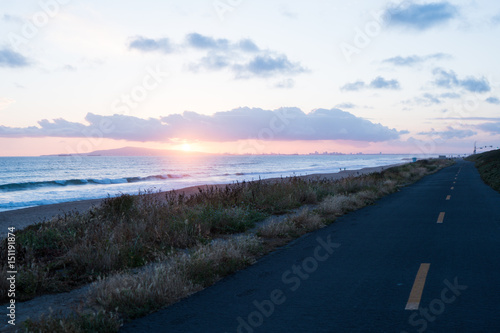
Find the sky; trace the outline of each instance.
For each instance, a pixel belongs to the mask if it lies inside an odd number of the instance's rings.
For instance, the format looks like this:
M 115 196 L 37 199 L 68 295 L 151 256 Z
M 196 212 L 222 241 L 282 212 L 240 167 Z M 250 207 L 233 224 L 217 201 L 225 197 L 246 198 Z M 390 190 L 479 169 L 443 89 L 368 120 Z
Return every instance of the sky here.
M 200 0 L 88 1 L 60 0 L 16 1 L 0 0 L 0 156 L 28 156 L 81 153 L 127 146 L 239 154 L 333 152 L 352 153 L 451 154 L 472 153 L 474 142 L 479 148 L 500 146 L 500 39 L 500 3 L 495 1 L 450 1 L 230 0 Z

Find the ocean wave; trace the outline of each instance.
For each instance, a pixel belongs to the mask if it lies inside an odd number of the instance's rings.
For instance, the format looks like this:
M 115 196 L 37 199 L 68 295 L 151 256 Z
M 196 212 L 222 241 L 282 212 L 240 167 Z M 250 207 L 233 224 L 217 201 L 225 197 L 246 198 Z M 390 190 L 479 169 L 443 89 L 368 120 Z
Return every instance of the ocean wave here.
M 46 199 L 44 200 L 39 200 L 24 202 L 14 202 L 0 203 L 0 212 L 18 209 L 26 208 L 44 205 L 56 204 L 61 202 L 62 201 Z
M 110 179 L 111 178 L 93 179 L 94 178 L 86 179 L 54 180 L 35 182 L 12 183 L 0 185 L 0 192 L 9 192 L 30 190 L 43 187 L 61 187 L 68 186 L 91 185 L 106 185 L 117 184 L 132 183 L 153 181 L 186 178 L 191 176 L 188 174 L 168 174 L 164 175 L 157 175 L 142 177 L 133 177 Z

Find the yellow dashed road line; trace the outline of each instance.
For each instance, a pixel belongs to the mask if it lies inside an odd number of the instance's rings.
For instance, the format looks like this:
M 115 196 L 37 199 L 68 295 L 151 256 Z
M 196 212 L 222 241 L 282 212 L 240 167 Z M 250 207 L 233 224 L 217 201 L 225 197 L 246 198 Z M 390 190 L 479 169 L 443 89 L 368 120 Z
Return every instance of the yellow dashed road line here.
M 427 275 L 430 265 L 429 263 L 422 263 L 417 273 L 408 301 L 406 305 L 405 310 L 418 310 L 423 290 L 426 280 Z
M 443 223 L 445 215 L 445 212 L 441 212 L 438 217 L 437 223 Z

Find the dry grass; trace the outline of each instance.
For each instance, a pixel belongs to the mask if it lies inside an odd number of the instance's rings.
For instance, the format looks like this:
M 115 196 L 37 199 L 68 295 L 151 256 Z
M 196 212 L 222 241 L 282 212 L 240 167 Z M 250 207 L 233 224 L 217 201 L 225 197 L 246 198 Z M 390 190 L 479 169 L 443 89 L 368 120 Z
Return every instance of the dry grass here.
M 490 151 L 486 152 L 469 156 L 467 160 L 474 162 L 476 167 L 480 174 L 483 181 L 494 189 L 500 192 L 500 149 Z
M 97 281 L 89 300 L 105 310 L 108 315 L 103 315 L 98 311 L 82 318 L 78 325 L 107 325 L 102 322 L 110 319 L 109 328 L 116 324 L 116 315 L 108 316 L 117 310 L 121 318 L 133 318 L 150 312 L 184 297 L 253 262 L 256 254 L 261 249 L 259 240 L 224 235 L 241 233 L 253 227 L 255 222 L 274 214 L 283 214 L 307 204 L 318 204 L 314 211 L 305 209 L 295 216 L 289 216 L 280 222 L 272 222 L 258 229 L 258 235 L 267 239 L 278 238 L 286 240 L 320 228 L 334 221 L 337 216 L 372 203 L 381 196 L 397 191 L 398 187 L 414 182 L 426 174 L 434 172 L 451 162 L 435 160 L 418 162 L 384 170 L 383 172 L 338 180 L 306 180 L 294 177 L 271 182 L 262 181 L 235 184 L 224 188 L 210 188 L 188 197 L 172 193 L 163 198 L 153 193 L 143 193 L 138 196 L 125 195 L 106 200 L 101 207 L 97 207 L 85 214 L 68 214 L 51 221 L 34 225 L 16 233 L 18 260 L 18 300 L 25 300 L 41 294 L 67 291 L 92 281 Z M 0 247 L 0 262 L 5 264 L 6 244 L 6 240 Z M 0 280 L 0 296 L 5 300 L 6 280 Z M 65 326 L 80 320 L 71 317 Z M 213 240 L 222 237 L 230 238 L 223 242 Z M 182 248 L 190 254 L 177 255 Z M 45 320 L 47 327 L 55 324 L 50 320 Z M 154 268 L 143 268 L 162 261 L 167 263 L 155 264 Z M 8 270 L 2 265 L 0 272 Z M 137 273 L 128 273 L 134 268 Z
M 45 333 L 49 332 L 54 333 L 89 333 L 93 332 L 106 333 L 114 333 L 118 331 L 122 324 L 122 321 L 117 314 L 102 311 L 95 313 L 78 313 L 62 319 L 55 315 L 44 316 L 37 321 L 27 320 L 24 324 L 26 329 L 25 332 L 34 333 Z
M 156 264 L 137 273 L 130 272 L 118 274 L 96 282 L 92 286 L 89 297 L 91 305 L 97 305 L 108 311 L 116 311 L 128 318 L 135 318 L 146 314 L 177 301 L 201 289 L 214 283 L 219 279 L 251 264 L 261 249 L 261 241 L 253 236 L 240 236 L 225 240 L 216 240 L 206 245 L 199 245 L 188 254 L 184 253 L 174 256 L 166 263 Z
M 282 221 L 273 220 L 265 225 L 258 228 L 257 233 L 258 236 L 268 238 L 287 238 L 295 232 L 296 228 L 290 220 L 286 219 Z
M 340 194 L 340 195 L 329 196 L 319 204 L 318 211 L 324 216 L 328 216 L 332 215 L 334 216 L 338 216 L 342 215 L 347 212 L 355 209 L 360 206 L 360 201 L 357 195 L 344 195 Z
M 169 264 L 161 264 L 145 269 L 139 273 L 135 274 L 131 273 L 121 273 L 95 282 L 90 293 L 89 298 L 93 303 L 111 311 L 115 311 L 130 318 L 134 318 L 148 313 L 165 305 L 170 304 L 199 290 L 201 288 L 187 280 L 181 266 L 174 262 Z
M 290 216 L 280 221 L 272 221 L 258 228 L 257 233 L 258 236 L 268 238 L 282 238 L 297 237 L 304 234 L 321 228 L 325 226 L 320 216 L 315 213 L 311 213 L 309 209 L 305 208 L 298 214 Z
M 89 291 L 87 309 L 71 316 L 63 318 L 52 316 L 44 317 L 37 321 L 28 321 L 25 325 L 29 332 L 117 332 L 124 318 L 131 319 L 145 315 L 182 299 L 214 283 L 221 278 L 253 263 L 256 257 L 262 250 L 262 243 L 257 237 L 247 235 L 234 237 L 227 240 L 214 240 L 210 244 L 197 246 L 191 252 L 174 255 L 165 263 L 155 264 L 136 272 L 131 271 L 118 274 L 94 282 Z
M 387 179 L 381 183 L 375 191 L 376 193 L 376 198 L 381 197 L 394 192 L 396 191 L 398 185 L 397 181 L 389 179 Z

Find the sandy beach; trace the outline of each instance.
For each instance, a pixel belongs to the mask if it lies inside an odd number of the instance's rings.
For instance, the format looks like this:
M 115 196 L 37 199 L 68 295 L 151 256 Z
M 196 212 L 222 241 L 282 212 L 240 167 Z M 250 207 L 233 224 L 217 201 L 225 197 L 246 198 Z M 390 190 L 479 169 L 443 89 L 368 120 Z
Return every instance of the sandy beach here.
M 62 215 L 72 211 L 85 212 L 95 205 L 99 205 L 102 199 L 97 199 L 93 200 L 89 200 L 69 202 L 27 208 L 3 212 L 0 212 L 0 224 L 2 236 L 5 237 L 8 227 L 14 227 L 17 229 L 21 229 L 33 224 L 38 223 L 58 215 Z M 337 173 L 315 174 L 305 175 L 300 177 L 306 179 L 323 179 L 325 178 L 334 180 L 349 177 L 357 176 L 375 172 L 379 172 L 386 169 L 403 163 L 385 166 L 365 168 L 357 170 L 343 170 Z M 177 190 L 176 193 L 183 193 L 186 195 L 192 194 L 197 192 L 199 188 L 218 187 L 222 187 L 229 184 L 218 184 L 216 185 L 207 185 L 193 186 Z M 264 181 L 274 181 L 280 178 L 271 178 Z

